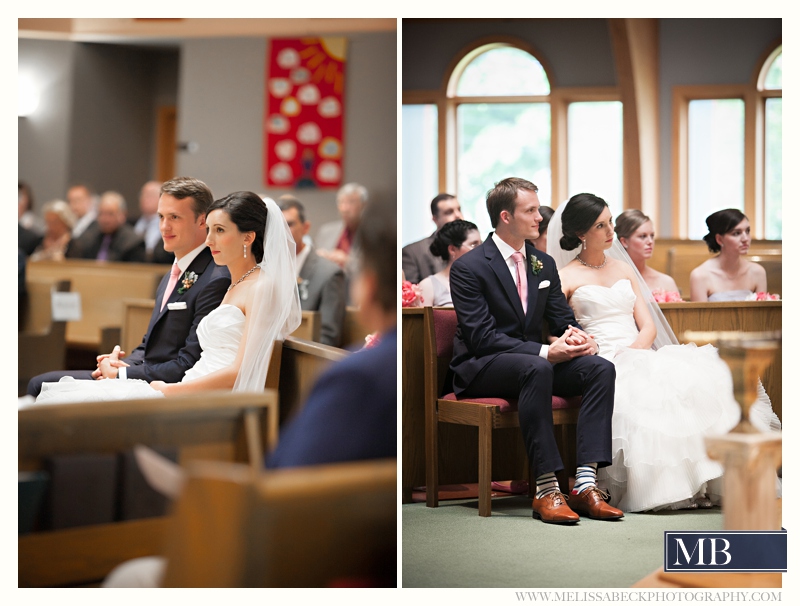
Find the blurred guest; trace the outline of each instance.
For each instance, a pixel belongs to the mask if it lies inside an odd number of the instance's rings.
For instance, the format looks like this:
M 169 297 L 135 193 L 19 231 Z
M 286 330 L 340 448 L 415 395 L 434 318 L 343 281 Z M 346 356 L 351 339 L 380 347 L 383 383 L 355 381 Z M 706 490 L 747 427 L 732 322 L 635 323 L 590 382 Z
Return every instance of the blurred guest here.
M 85 232 L 88 227 L 94 223 L 97 217 L 95 194 L 86 184 L 75 184 L 68 189 L 67 196 L 67 201 L 76 218 L 76 223 L 72 234 L 73 238 L 78 238 Z
M 547 230 L 550 220 L 554 213 L 554 210 L 548 206 L 540 206 L 539 210 L 542 220 L 539 225 L 539 237 L 534 240 L 530 240 L 530 243 L 538 250 L 547 253 Z
M 80 238 L 71 241 L 66 254 L 68 258 L 96 259 L 102 261 L 145 262 L 145 245 L 143 240 L 126 222 L 126 204 L 122 195 L 113 191 L 107 191 L 102 195 L 97 216 L 96 226 L 87 229 Z
M 26 312 L 27 300 L 26 273 L 26 263 L 27 259 L 26 255 L 22 249 L 18 247 L 18 330 L 21 331 L 24 325 Z
M 39 235 L 43 234 L 45 229 L 44 220 L 33 211 L 34 204 L 33 195 L 28 184 L 22 181 L 18 181 L 18 222 L 22 227 Z
M 662 273 L 646 265 L 646 261 L 652 257 L 655 238 L 653 224 L 649 217 L 637 209 L 628 209 L 620 214 L 616 220 L 615 232 L 620 243 L 625 249 L 647 285 L 651 292 L 678 293 L 679 289 L 674 279 L 667 274 Z M 677 299 L 681 299 L 678 294 Z
M 454 261 L 470 251 L 482 242 L 477 226 L 469 221 L 458 219 L 442 226 L 436 234 L 430 248 L 431 254 L 441 259 L 445 266 L 442 270 L 423 279 L 419 284 L 424 306 L 452 306 L 452 300 L 450 292 L 450 270 Z
M 298 199 L 288 195 L 278 197 L 277 202 L 283 213 L 296 244 L 298 284 L 301 306 L 303 310 L 316 311 L 320 312 L 320 343 L 337 347 L 341 346 L 347 294 L 343 270 L 334 263 L 317 255 L 311 246 L 305 244 L 304 237 L 309 231 L 311 224 L 306 218 L 305 209 Z
M 159 225 L 159 219 L 157 211 L 161 188 L 161 183 L 157 181 L 149 181 L 142 186 L 139 196 L 139 207 L 140 215 L 134 226 L 134 231 L 143 238 L 145 244 L 147 261 L 157 263 L 172 263 L 174 259 L 174 254 L 165 251 Z
M 732 301 L 748 299 L 753 293 L 767 293 L 767 279 L 765 269 L 760 265 L 744 258 L 749 250 L 751 240 L 749 219 L 738 209 L 724 209 L 709 215 L 705 221 L 710 232 L 703 238 L 711 252 L 720 254 L 706 261 L 693 270 L 690 275 L 691 301 Z
M 67 248 L 71 239 L 71 235 L 76 219 L 68 204 L 61 200 L 54 200 L 46 204 L 43 209 L 43 213 L 46 225 L 46 229 L 43 241 L 30 257 L 34 261 L 47 260 L 60 261 L 64 259 Z
M 424 239 L 406 245 L 402 250 L 402 268 L 407 280 L 415 284 L 428 277 L 444 269 L 446 263 L 439 257 L 431 253 L 430 248 L 439 229 L 444 225 L 452 221 L 464 218 L 462 214 L 460 204 L 454 196 L 446 193 L 440 193 L 431 202 L 431 214 L 437 230 Z
M 351 251 L 354 251 L 355 235 L 361 220 L 361 215 L 368 200 L 368 193 L 365 187 L 357 183 L 348 183 L 341 187 L 336 196 L 337 207 L 341 220 L 327 223 L 320 227 L 315 243 L 317 254 L 335 263 L 345 270 L 345 272 L 350 273 L 349 262 Z
M 26 228 L 20 223 L 18 223 L 18 248 L 28 257 L 38 247 L 42 240 L 42 235 L 36 233 Z

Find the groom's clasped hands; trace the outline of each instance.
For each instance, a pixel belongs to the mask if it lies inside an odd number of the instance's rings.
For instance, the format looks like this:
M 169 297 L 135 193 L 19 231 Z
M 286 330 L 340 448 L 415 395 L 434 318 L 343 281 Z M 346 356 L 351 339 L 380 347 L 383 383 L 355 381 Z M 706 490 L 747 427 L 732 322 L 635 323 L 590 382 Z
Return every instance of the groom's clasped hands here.
M 598 347 L 593 336 L 589 335 L 582 330 L 573 326 L 569 326 L 562 336 L 556 339 L 550 343 L 547 355 L 548 360 L 554 363 L 564 362 L 579 357 L 586 355 L 593 355 L 597 353 Z

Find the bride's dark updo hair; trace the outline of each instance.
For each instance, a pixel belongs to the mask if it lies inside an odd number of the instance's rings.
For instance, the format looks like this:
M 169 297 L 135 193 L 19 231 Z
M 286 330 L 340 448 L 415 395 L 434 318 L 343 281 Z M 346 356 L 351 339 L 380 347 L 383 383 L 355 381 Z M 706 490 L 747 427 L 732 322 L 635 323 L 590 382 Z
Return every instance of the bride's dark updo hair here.
M 711 214 L 706 218 L 706 222 L 709 232 L 703 238 L 711 252 L 718 252 L 722 249 L 716 240 L 716 235 L 723 235 L 734 229 L 740 223 L 747 218 L 742 212 L 736 209 L 730 208 L 721 210 Z
M 247 191 L 238 191 L 230 194 L 214 202 L 208 209 L 206 216 L 214 210 L 222 210 L 227 213 L 240 232 L 255 232 L 255 238 L 251 247 L 251 252 L 258 263 L 262 262 L 264 251 L 264 236 L 267 218 L 267 210 L 265 202 L 255 193 Z
M 588 193 L 583 193 L 573 196 L 568 202 L 561 217 L 562 223 L 562 236 L 559 243 L 563 250 L 572 250 L 582 244 L 578 234 L 583 234 L 589 230 L 606 207 L 607 203 L 603 199 Z
M 469 232 L 478 229 L 474 223 L 464 220 L 459 219 L 447 223 L 440 228 L 429 248 L 431 253 L 435 256 L 439 257 L 446 262 L 450 261 L 450 256 L 448 246 L 452 245 L 457 248 L 461 247 L 466 239 Z

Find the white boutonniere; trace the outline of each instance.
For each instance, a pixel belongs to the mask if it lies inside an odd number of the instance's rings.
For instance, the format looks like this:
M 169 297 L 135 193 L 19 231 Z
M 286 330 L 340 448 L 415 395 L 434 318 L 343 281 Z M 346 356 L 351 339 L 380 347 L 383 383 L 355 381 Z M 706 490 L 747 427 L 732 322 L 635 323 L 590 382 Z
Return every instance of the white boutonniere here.
M 176 292 L 180 295 L 187 291 L 198 279 L 198 275 L 192 271 L 190 271 L 185 273 L 181 281 L 181 285 Z
M 543 268 L 543 265 L 534 254 L 530 254 L 530 262 L 533 274 L 538 275 Z
M 309 281 L 298 277 L 297 279 L 299 295 L 300 299 L 303 301 L 307 300 L 309 296 L 308 289 Z

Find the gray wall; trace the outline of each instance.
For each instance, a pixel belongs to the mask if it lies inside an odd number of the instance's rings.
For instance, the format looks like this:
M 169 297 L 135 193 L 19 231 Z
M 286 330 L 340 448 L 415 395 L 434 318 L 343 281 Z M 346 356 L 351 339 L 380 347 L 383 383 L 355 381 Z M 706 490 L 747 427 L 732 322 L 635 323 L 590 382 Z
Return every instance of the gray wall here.
M 491 19 L 421 20 L 403 19 L 403 90 L 440 89 L 448 66 L 458 52 L 473 41 L 492 35 L 513 35 L 529 42 L 552 67 L 553 82 L 559 86 L 616 86 L 616 68 L 606 19 Z M 659 104 L 661 225 L 667 235 L 671 230 L 671 95 L 673 86 L 693 84 L 730 84 L 749 83 L 758 60 L 772 42 L 781 36 L 781 19 L 659 19 Z
M 28 72 L 36 75 L 36 81 L 41 87 L 40 105 L 32 116 L 18 119 L 18 171 L 19 179 L 27 182 L 32 188 L 36 205 L 39 209 L 48 200 L 65 196 L 68 179 L 68 164 L 70 143 L 73 81 L 72 75 L 77 45 L 65 42 L 36 40 L 19 40 L 18 63 L 20 73 Z
M 295 194 L 307 207 L 313 235 L 322 223 L 338 218 L 335 203 L 335 189 L 267 189 L 264 178 L 263 151 L 264 87 L 268 41 L 263 38 L 186 40 L 182 45 L 179 93 L 178 140 L 198 143 L 197 152 L 182 151 L 178 154 L 177 171 L 203 179 L 219 197 L 233 191 L 246 189 L 276 197 L 285 193 Z M 345 138 L 344 181 L 357 181 L 366 186 L 371 196 L 396 197 L 396 176 L 397 122 L 396 33 L 348 34 L 347 62 L 345 69 Z

